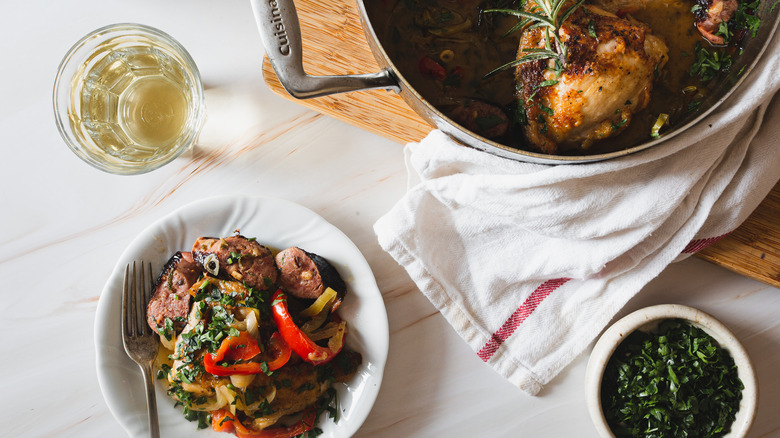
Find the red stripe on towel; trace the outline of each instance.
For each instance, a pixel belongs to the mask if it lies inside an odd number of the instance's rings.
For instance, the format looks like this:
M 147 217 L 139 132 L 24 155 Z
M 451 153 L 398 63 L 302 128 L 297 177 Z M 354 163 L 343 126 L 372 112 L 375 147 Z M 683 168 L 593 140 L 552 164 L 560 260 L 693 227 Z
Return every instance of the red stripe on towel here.
M 503 342 L 511 336 L 527 317 L 531 315 L 543 300 L 554 291 L 571 279 L 569 278 L 560 278 L 547 281 L 543 283 L 535 290 L 531 294 L 503 324 L 491 337 L 480 350 L 477 354 L 479 358 L 486 362 L 493 356 Z
M 701 239 L 697 239 L 692 241 L 683 249 L 682 253 L 695 253 L 704 249 L 717 242 L 730 234 L 728 233 L 715 237 Z

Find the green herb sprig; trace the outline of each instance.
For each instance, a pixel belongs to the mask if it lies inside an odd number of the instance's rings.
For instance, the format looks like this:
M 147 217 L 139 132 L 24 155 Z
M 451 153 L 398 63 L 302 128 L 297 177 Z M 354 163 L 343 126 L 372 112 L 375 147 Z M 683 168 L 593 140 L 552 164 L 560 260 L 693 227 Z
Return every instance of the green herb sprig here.
M 521 51 L 525 54 L 519 58 L 501 66 L 488 73 L 485 77 L 490 77 L 504 70 L 532 61 L 548 59 L 555 59 L 556 71 L 562 72 L 567 59 L 567 48 L 560 38 L 559 31 L 562 25 L 582 4 L 585 0 L 579 0 L 564 10 L 567 0 L 535 0 L 536 6 L 527 11 L 523 9 L 524 4 L 518 9 L 488 9 L 484 12 L 493 13 L 502 13 L 516 16 L 522 19 L 509 32 L 539 28 L 543 28 L 544 48 L 525 48 Z

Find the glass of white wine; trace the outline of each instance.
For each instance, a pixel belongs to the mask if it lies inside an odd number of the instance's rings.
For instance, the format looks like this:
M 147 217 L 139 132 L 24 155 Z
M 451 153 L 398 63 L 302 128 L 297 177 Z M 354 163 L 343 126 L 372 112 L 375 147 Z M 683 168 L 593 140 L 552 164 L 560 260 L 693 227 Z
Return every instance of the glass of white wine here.
M 59 131 L 70 148 L 83 160 L 101 170 L 117 174 L 138 174 L 148 172 L 170 162 L 194 144 L 205 117 L 204 92 L 198 69 L 188 52 L 173 38 L 160 30 L 140 24 L 124 23 L 111 25 L 95 30 L 78 41 L 65 56 L 58 71 L 54 87 L 54 112 Z

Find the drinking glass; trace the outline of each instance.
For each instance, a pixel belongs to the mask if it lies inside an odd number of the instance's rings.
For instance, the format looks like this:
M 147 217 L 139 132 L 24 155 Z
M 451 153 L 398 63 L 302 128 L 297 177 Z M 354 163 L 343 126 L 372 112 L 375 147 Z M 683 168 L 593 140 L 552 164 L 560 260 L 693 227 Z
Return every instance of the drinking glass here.
M 195 143 L 205 117 L 205 108 L 203 87 L 197 66 L 185 48 L 169 35 L 152 27 L 131 23 L 121 23 L 103 27 L 90 33 L 77 42 L 67 53 L 61 63 L 55 80 L 53 102 L 57 126 L 65 142 L 78 157 L 98 169 L 115 174 L 139 174 L 151 171 L 172 161 Z

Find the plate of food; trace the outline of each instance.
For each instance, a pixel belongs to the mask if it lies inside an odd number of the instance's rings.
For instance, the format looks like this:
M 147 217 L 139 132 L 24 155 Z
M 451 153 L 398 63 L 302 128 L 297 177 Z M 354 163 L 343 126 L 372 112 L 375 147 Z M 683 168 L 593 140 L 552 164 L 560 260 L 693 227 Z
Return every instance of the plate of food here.
M 155 363 L 156 389 L 160 428 L 163 436 L 226 437 L 225 431 L 247 436 L 261 430 L 299 432 L 315 429 L 323 437 L 352 437 L 369 414 L 380 388 L 389 342 L 386 310 L 369 264 L 348 237 L 314 212 L 292 202 L 271 198 L 233 196 L 202 199 L 183 207 L 158 220 L 137 236 L 121 255 L 101 294 L 95 322 L 98 380 L 107 405 L 121 426 L 132 436 L 149 435 L 143 379 L 139 368 L 126 354 L 122 345 L 120 323 L 123 277 L 126 264 L 141 260 L 151 263 L 154 274 L 153 296 L 147 308 L 147 322 L 160 335 L 159 355 Z

